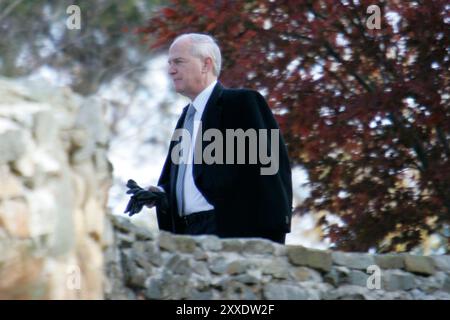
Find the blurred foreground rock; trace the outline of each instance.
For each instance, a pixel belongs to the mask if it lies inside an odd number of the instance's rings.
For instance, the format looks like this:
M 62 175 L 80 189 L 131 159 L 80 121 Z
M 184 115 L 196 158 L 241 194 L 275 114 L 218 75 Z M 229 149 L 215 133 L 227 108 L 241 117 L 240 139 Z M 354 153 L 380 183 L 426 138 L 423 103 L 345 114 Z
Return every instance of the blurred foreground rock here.
M 106 244 L 103 239 L 107 196 L 111 183 L 111 167 L 106 156 L 108 137 L 108 130 L 104 124 L 101 104 L 94 99 L 85 99 L 66 89 L 48 87 L 46 83 L 30 82 L 0 78 L 0 292 L 0 299 L 103 299 L 103 250 Z

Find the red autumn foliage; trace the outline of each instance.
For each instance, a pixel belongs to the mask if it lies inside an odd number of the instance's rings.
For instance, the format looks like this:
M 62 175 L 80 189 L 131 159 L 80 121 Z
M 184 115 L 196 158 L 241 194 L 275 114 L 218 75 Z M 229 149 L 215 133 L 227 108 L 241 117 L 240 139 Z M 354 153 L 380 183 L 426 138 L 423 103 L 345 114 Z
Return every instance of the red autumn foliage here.
M 166 49 L 176 35 L 188 32 L 207 32 L 217 39 L 223 52 L 224 62 L 221 81 L 231 87 L 252 87 L 265 93 L 278 119 L 288 144 L 293 165 L 302 165 L 308 172 L 311 196 L 295 210 L 299 213 L 323 210 L 337 215 L 343 223 L 339 225 L 324 218 L 319 221 L 336 247 L 343 250 L 364 251 L 373 248 L 380 252 L 396 250 L 401 243 L 406 251 L 419 244 L 423 235 L 442 231 L 450 222 L 450 108 L 449 5 L 447 0 L 415 1 L 376 1 L 381 13 L 380 29 L 369 29 L 367 9 L 374 1 L 299 0 L 295 1 L 231 1 L 175 0 L 157 12 L 139 32 L 153 36 L 152 48 Z M 408 183 L 405 176 L 413 174 Z

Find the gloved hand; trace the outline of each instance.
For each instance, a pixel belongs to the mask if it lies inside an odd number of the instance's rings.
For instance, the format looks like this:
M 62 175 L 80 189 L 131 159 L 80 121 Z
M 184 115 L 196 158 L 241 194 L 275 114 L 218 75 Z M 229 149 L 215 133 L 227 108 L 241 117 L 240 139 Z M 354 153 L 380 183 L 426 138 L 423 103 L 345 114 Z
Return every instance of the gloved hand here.
M 165 210 L 168 206 L 167 196 L 165 192 L 152 190 L 146 190 L 140 187 L 135 181 L 130 179 L 126 185 L 129 189 L 126 194 L 132 194 L 124 213 L 129 213 L 129 216 L 132 216 L 137 213 L 141 211 L 144 205 L 156 205 L 161 207 Z

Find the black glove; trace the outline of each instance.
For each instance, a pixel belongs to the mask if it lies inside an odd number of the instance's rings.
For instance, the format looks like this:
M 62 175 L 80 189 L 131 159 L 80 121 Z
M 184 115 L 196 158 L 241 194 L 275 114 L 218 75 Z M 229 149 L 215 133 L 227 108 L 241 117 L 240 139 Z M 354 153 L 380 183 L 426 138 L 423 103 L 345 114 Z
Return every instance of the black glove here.
M 141 211 L 144 205 L 149 204 L 155 204 L 159 206 L 165 210 L 168 206 L 167 195 L 163 192 L 146 190 L 140 187 L 135 181 L 130 179 L 126 185 L 129 189 L 126 194 L 133 194 L 130 199 L 124 212 L 125 213 L 129 213 L 129 217 Z

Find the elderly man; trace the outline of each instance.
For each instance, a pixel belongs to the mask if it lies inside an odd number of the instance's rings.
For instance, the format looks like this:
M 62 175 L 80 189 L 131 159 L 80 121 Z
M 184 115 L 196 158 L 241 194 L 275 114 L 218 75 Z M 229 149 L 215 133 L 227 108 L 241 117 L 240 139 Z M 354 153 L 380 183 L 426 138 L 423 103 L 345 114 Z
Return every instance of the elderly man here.
M 292 187 L 290 166 L 286 148 L 282 136 L 269 133 L 277 133 L 279 129 L 271 111 L 263 97 L 256 91 L 245 89 L 226 89 L 218 82 L 221 66 L 221 55 L 220 50 L 213 38 L 207 35 L 190 33 L 176 37 L 169 50 L 169 72 L 176 91 L 190 99 L 189 105 L 184 108 L 176 126 L 176 130 L 184 130 L 192 139 L 181 152 L 189 161 L 179 161 L 174 151 L 185 138 L 183 134 L 180 142 L 172 138 L 167 157 L 157 186 L 167 194 L 168 207 L 157 206 L 157 216 L 160 229 L 179 234 L 199 235 L 204 234 L 212 234 L 222 237 L 260 237 L 284 244 L 286 233 L 290 232 L 292 205 Z M 206 139 L 199 139 L 199 135 L 208 131 L 230 138 L 229 131 L 243 135 L 249 132 L 260 133 L 265 130 L 271 132 L 259 135 L 256 140 L 251 140 L 241 148 L 230 145 L 230 140 L 225 143 L 215 135 L 216 149 L 212 156 L 225 155 L 214 162 L 193 158 L 207 154 Z M 260 158 L 254 161 L 254 150 L 258 151 L 258 155 L 265 154 L 277 160 L 276 170 L 263 171 L 267 162 Z M 148 190 L 158 190 L 151 186 Z

